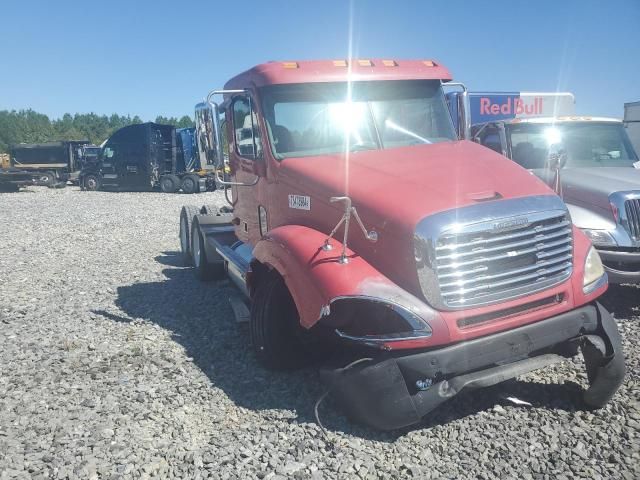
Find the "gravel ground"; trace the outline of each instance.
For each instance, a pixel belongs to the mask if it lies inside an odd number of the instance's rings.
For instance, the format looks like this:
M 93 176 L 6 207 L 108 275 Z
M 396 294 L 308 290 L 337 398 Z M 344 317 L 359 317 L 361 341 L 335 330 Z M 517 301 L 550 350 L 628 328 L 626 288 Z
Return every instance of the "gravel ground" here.
M 121 193 L 81 192 L 75 187 L 58 190 L 32 187 L 20 193 L 0 195 L 0 478 L 313 478 L 589 478 L 640 478 L 640 395 L 637 345 L 640 339 L 640 288 L 613 287 L 603 300 L 619 319 L 628 363 L 628 377 L 620 392 L 604 410 L 593 412 L 577 410 L 573 401 L 587 380 L 580 359 L 496 387 L 456 398 L 435 412 L 421 425 L 402 432 L 380 433 L 350 423 L 329 400 L 319 410 L 331 440 L 326 440 L 313 418 L 313 404 L 323 391 L 315 370 L 276 374 L 260 367 L 251 354 L 246 326 L 235 322 L 226 298 L 234 291 L 228 282 L 200 284 L 178 259 L 178 211 L 183 202 L 222 203 L 218 192 L 192 197 L 154 193 Z M 513 405 L 508 396 L 530 402 L 531 406 Z

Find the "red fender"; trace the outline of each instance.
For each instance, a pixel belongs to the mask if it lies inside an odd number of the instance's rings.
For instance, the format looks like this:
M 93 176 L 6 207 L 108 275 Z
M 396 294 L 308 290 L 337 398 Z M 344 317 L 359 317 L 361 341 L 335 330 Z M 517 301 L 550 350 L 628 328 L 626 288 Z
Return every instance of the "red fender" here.
M 449 331 L 441 316 L 424 302 L 404 290 L 391 281 L 350 249 L 346 251 L 348 263 L 339 263 L 343 244 L 333 239 L 328 242 L 332 249 L 327 251 L 322 248 L 326 238 L 326 234 L 307 227 L 296 225 L 288 225 L 275 228 L 257 243 L 253 253 L 256 260 L 277 270 L 284 280 L 293 298 L 300 316 L 300 323 L 306 328 L 310 328 L 329 312 L 331 303 L 339 298 L 354 296 L 378 299 L 404 307 L 426 321 L 432 329 L 432 335 L 428 343 L 438 344 L 446 342 L 449 337 Z

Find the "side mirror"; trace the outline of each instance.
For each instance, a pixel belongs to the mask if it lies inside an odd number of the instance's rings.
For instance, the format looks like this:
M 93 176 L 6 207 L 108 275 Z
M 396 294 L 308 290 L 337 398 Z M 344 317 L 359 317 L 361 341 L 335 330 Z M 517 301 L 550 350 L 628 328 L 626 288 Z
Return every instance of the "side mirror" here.
M 550 169 L 556 170 L 560 169 L 564 167 L 566 163 L 567 157 L 566 151 L 564 147 L 561 143 L 556 143 L 549 146 L 548 151 L 547 164 Z
M 471 119 L 469 98 L 467 88 L 463 83 L 455 82 L 450 82 L 443 84 L 443 87 L 458 87 L 463 91 L 448 93 L 449 101 L 454 103 L 449 105 L 450 112 L 455 126 L 457 135 L 460 140 L 471 140 Z
M 211 99 L 215 95 L 244 94 L 245 90 L 240 89 L 236 90 L 214 90 L 209 93 L 206 101 L 196 105 L 195 109 L 196 131 L 196 135 L 198 147 L 198 153 L 202 169 L 208 167 L 214 171 L 217 183 L 226 186 L 252 186 L 257 184 L 260 178 L 257 174 L 254 181 L 246 183 L 227 181 L 219 174 L 224 171 L 225 163 L 219 115 L 220 113 L 218 105 Z
M 562 198 L 562 187 L 560 170 L 563 168 L 566 163 L 567 157 L 566 151 L 562 143 L 557 142 L 549 145 L 548 149 L 547 168 L 554 172 L 554 178 L 552 187 L 557 194 Z
M 201 168 L 224 168 L 224 160 L 222 148 L 220 123 L 219 122 L 219 109 L 217 103 L 211 102 L 197 104 L 195 108 L 196 138 L 197 138 L 198 154 L 200 160 Z

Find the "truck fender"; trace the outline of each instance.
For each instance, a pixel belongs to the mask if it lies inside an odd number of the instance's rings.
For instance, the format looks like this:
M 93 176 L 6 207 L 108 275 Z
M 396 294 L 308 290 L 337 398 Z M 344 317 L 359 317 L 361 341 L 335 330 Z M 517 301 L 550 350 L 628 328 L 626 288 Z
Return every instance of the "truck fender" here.
M 297 225 L 289 225 L 274 228 L 258 242 L 254 250 L 254 261 L 274 269 L 282 276 L 291 294 L 299 313 L 301 326 L 310 328 L 323 318 L 329 316 L 332 306 L 336 301 L 355 298 L 380 302 L 403 309 L 427 322 L 432 331 L 431 341 L 440 341 L 449 335 L 448 328 L 439 314 L 422 301 L 395 284 L 366 261 L 350 249 L 346 249 L 347 263 L 341 263 L 342 244 L 334 239 L 329 240 L 330 249 L 323 248 L 327 235 L 309 227 Z

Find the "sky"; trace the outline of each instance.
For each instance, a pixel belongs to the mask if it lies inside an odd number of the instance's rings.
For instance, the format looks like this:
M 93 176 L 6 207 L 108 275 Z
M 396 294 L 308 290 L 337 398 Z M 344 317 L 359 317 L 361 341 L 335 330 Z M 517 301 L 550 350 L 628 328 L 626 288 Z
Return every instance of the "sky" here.
M 30 108 L 56 118 L 66 113 L 134 114 L 151 121 L 158 115 L 173 116 L 192 115 L 194 104 L 235 74 L 268 60 L 345 59 L 351 50 L 353 58 L 433 59 L 449 68 L 455 80 L 463 82 L 473 91 L 572 91 L 576 97 L 576 114 L 622 117 L 624 103 L 640 100 L 640 0 L 593 0 L 539 1 L 499 0 L 474 2 L 345 0 L 292 1 L 274 0 L 223 2 L 212 0 L 170 1 L 160 0 L 56 0 L 0 0 L 0 110 Z

